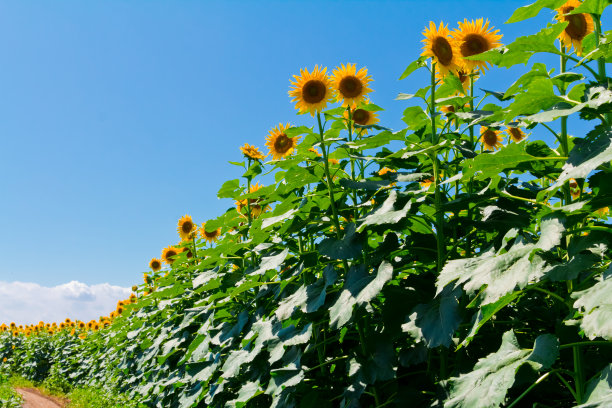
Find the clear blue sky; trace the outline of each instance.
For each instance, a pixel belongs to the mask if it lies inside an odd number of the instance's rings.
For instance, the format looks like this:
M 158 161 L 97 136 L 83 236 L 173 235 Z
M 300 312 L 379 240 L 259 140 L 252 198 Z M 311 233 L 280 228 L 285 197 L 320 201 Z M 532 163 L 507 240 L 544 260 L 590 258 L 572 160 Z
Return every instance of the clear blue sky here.
M 237 168 L 226 163 L 242 159 L 238 147 L 246 142 L 264 148 L 267 131 L 279 123 L 309 124 L 310 116 L 297 117 L 288 96 L 289 80 L 302 68 L 322 64 L 331 68 L 349 61 L 368 68 L 373 78 L 371 100 L 387 110 L 380 115 L 382 125 L 401 130 L 401 113 L 408 103 L 393 100 L 399 92 L 411 92 L 422 86 L 425 76 L 398 82 L 405 67 L 420 54 L 423 29 L 430 20 L 447 22 L 454 28 L 458 20 L 486 17 L 504 34 L 503 43 L 537 30 L 554 15 L 546 9 L 539 18 L 516 24 L 503 25 L 514 9 L 532 1 L 272 1 L 65 1 L 0 1 L 0 174 L 0 245 L 3 255 L 0 261 L 0 281 L 27 281 L 49 286 L 76 280 L 90 284 L 106 282 L 127 287 L 139 281 L 151 257 L 158 256 L 163 247 L 177 242 L 176 223 L 183 214 L 191 214 L 198 223 L 217 216 L 234 203 L 215 198 L 222 181 L 240 176 Z M 519 70 L 495 69 L 479 81 L 476 86 L 499 90 L 519 76 Z

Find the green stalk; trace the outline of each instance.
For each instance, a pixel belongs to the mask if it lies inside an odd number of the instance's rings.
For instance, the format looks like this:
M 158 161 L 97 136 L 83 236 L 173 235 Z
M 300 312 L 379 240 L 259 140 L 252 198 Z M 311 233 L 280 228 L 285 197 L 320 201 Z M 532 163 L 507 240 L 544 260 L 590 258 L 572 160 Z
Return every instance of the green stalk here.
M 545 379 L 552 373 L 556 371 L 554 370 L 549 372 L 548 372 L 539 377 L 539 378 L 518 397 L 509 405 L 508 404 L 508 408 L 512 408 L 513 407 L 526 395 L 537 385 Z
M 446 247 L 444 233 L 444 214 L 442 210 L 442 202 L 440 184 L 440 164 L 437 152 L 430 155 L 433 165 L 435 193 L 436 229 L 437 257 L 437 271 L 440 272 L 444 264 L 446 255 L 445 254 Z M 438 145 L 439 139 L 436 130 L 436 113 L 435 90 L 436 85 L 435 72 L 435 63 L 431 63 L 431 88 L 430 111 L 430 115 L 432 131 L 432 142 L 434 145 Z
M 474 104 L 473 100 L 474 90 L 474 78 L 473 71 L 470 75 L 470 89 L 469 94 L 470 98 L 469 105 L 470 112 L 474 111 Z M 470 257 L 472 253 L 471 249 L 472 245 L 472 238 L 470 233 L 466 240 L 466 246 L 465 251 L 466 253 L 466 257 Z M 476 147 L 474 136 L 474 130 L 473 125 L 469 127 L 470 142 L 470 146 L 473 151 L 475 151 Z M 471 197 L 473 190 L 473 176 L 468 183 L 468 193 Z M 467 211 L 468 219 L 472 221 L 472 210 L 468 201 L 468 207 Z
M 347 107 L 348 115 L 348 138 L 349 142 L 352 142 L 352 129 L 353 125 L 352 118 L 352 112 L 350 106 Z M 351 154 L 353 149 L 349 149 L 349 155 L 351 171 L 351 180 L 355 182 L 355 166 L 354 159 Z M 356 189 L 352 189 L 352 193 L 353 205 L 355 206 L 354 211 L 354 219 L 356 220 L 358 217 L 357 209 L 356 207 L 358 203 L 357 200 L 357 193 Z
M 338 211 L 336 205 L 334 196 L 332 178 L 329 170 L 328 155 L 325 147 L 323 126 L 322 126 L 320 113 L 317 112 L 317 116 L 320 136 L 321 146 L 322 153 L 324 161 L 324 168 L 328 190 L 328 195 L 331 202 L 330 204 L 332 209 L 333 216 L 332 221 L 336 229 L 336 235 L 338 240 L 341 239 L 339 218 Z
M 598 59 L 599 82 L 605 83 L 607 89 L 607 79 L 605 63 L 605 59 L 602 55 Z M 593 14 L 591 15 L 595 25 L 596 43 L 596 47 L 600 47 L 600 41 L 602 32 L 601 29 L 600 15 Z M 610 124 L 610 115 L 607 111 L 604 115 L 607 124 Z

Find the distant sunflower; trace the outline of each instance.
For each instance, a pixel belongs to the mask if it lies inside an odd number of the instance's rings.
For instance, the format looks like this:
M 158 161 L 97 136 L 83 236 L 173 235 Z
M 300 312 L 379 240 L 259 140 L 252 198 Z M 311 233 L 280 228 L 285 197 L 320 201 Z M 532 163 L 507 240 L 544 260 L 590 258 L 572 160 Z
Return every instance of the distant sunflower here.
M 483 144 L 485 150 L 496 150 L 502 146 L 501 141 L 502 143 L 503 139 L 500 132 L 488 127 L 482 126 L 480 130 L 481 136 L 481 141 Z
M 509 127 L 505 130 L 508 135 L 513 141 L 518 143 L 526 137 L 525 133 L 518 127 Z
M 217 241 L 221 234 L 221 228 L 218 228 L 212 231 L 208 232 L 205 227 L 205 223 L 202 223 L 200 228 L 199 231 L 202 238 L 206 240 L 210 243 Z
M 569 181 L 569 186 L 571 197 L 575 200 L 579 198 L 581 194 L 581 190 L 577 182 L 573 177 Z
M 367 126 L 375 124 L 379 122 L 379 119 L 376 113 L 360 108 L 354 103 L 351 107 L 351 118 L 354 124 L 362 126 Z M 368 134 L 368 129 L 359 129 L 363 135 Z M 368 104 L 371 102 L 367 98 L 364 100 L 364 104 Z M 344 116 L 348 121 L 348 112 L 345 110 Z
M 177 230 L 182 240 L 188 240 L 194 238 L 197 227 L 193 222 L 191 216 L 186 215 L 179 219 L 178 224 Z
M 279 160 L 292 154 L 293 150 L 297 147 L 297 143 L 300 137 L 298 136 L 291 138 L 286 135 L 285 131 L 290 128 L 290 124 L 283 125 L 281 122 L 279 126 L 270 130 L 267 138 L 266 144 L 274 160 Z
M 460 53 L 456 40 L 452 37 L 449 29 L 441 22 L 438 29 L 434 22 L 430 20 L 429 27 L 422 32 L 425 37 L 422 41 L 424 43 L 422 56 L 431 57 L 436 64 L 437 71 L 443 79 L 450 72 L 456 72 L 461 68 Z
M 477 68 L 483 71 L 488 67 L 486 61 L 480 60 L 468 60 L 464 58 L 485 52 L 501 45 L 499 41 L 503 36 L 498 34 L 499 30 L 493 31 L 493 27 L 489 28 L 489 21 L 483 22 L 482 18 L 475 21 L 468 22 L 466 18 L 463 23 L 458 21 L 459 28 L 453 31 L 452 37 L 456 40 L 462 60 L 463 69 L 468 73 Z
M 162 265 L 162 261 L 156 258 L 152 258 L 148 266 L 155 272 L 159 271 L 161 269 Z
M 577 55 L 582 55 L 582 41 L 586 36 L 594 31 L 594 25 L 593 20 L 590 14 L 581 13 L 575 14 L 568 14 L 576 8 L 581 5 L 581 1 L 577 0 L 569 0 L 559 8 L 555 10 L 558 12 L 555 18 L 560 22 L 568 22 L 568 25 L 560 35 L 559 38 L 562 44 L 568 49 L 573 45 L 575 51 Z
M 261 198 L 248 198 L 248 206 L 250 206 L 252 218 L 257 218 L 264 210 L 260 204 Z M 237 211 L 241 214 L 243 214 L 243 209 L 247 209 L 247 199 L 239 200 L 235 202 L 237 207 Z M 249 193 L 252 193 L 257 191 L 263 187 L 257 183 L 250 186 Z
M 173 246 L 165 247 L 162 251 L 162 257 L 163 261 L 169 265 L 171 265 L 174 261 L 174 257 L 179 253 L 178 249 Z
M 388 168 L 389 167 L 384 167 L 377 171 L 378 176 L 381 176 L 388 173 L 396 173 L 396 170 Z
M 256 147 L 245 143 L 245 145 L 241 147 L 240 148 L 245 157 L 256 160 L 261 160 L 265 159 L 266 155 L 265 157 L 262 152 Z
M 327 68 L 319 69 L 318 64 L 310 74 L 307 69 L 300 70 L 300 76 L 294 74 L 295 82 L 291 81 L 293 88 L 289 90 L 289 95 L 293 97 L 292 102 L 296 102 L 296 108 L 302 113 L 309 112 L 313 117 L 316 112 L 321 111 L 333 97 L 333 91 L 331 87 L 331 82 L 326 72 Z
M 355 64 L 349 64 L 346 65 L 342 64 L 333 71 L 332 81 L 332 85 L 337 94 L 337 101 L 343 101 L 343 106 L 346 106 L 360 103 L 365 97 L 365 95 L 372 91 L 368 86 L 372 80 L 370 76 L 367 75 L 367 69 L 364 67 L 357 71 Z
M 185 253 L 188 259 L 193 257 L 193 253 L 190 247 L 189 246 L 185 246 L 181 248 L 181 253 Z
M 461 69 L 453 73 L 457 76 L 461 83 L 463 90 L 463 95 L 468 95 L 471 85 L 479 76 L 479 72 L 477 69 L 473 70 L 471 74 L 466 73 L 465 69 Z M 444 77 L 438 71 L 436 74 L 436 79 L 443 82 Z M 458 92 L 453 93 L 456 95 L 461 94 Z

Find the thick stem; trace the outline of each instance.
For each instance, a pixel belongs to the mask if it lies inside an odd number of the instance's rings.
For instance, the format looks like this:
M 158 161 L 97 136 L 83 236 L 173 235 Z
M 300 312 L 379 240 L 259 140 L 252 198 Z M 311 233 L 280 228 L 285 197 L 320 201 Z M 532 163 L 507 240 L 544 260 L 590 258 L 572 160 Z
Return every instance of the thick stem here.
M 352 111 L 350 107 L 347 107 L 348 117 L 348 138 L 349 142 L 352 142 L 352 129 L 353 125 L 352 116 Z M 355 221 L 358 217 L 358 215 L 356 206 L 358 205 L 357 198 L 357 190 L 352 188 L 352 197 L 354 208 L 353 214 Z M 351 180 L 355 182 L 355 164 L 354 159 L 352 156 L 352 147 L 349 151 L 349 156 L 351 171 Z
M 335 199 L 334 195 L 332 178 L 330 174 L 329 167 L 327 151 L 326 152 L 324 137 L 324 133 L 320 115 L 318 112 L 317 115 L 319 129 L 321 145 L 321 149 L 324 161 L 324 168 L 328 190 L 328 195 L 331 202 L 330 205 L 331 206 L 333 215 L 332 220 L 336 229 L 336 235 L 338 240 L 341 239 L 339 218 L 338 211 L 336 207 Z
M 441 272 L 446 256 L 446 249 L 444 231 L 444 214 L 442 208 L 442 201 L 440 183 L 440 164 L 437 153 L 432 153 L 431 158 L 433 166 L 435 193 L 436 227 L 437 259 L 437 271 Z M 439 139 L 436 130 L 436 109 L 435 92 L 436 88 L 435 67 L 435 63 L 431 64 L 431 87 L 430 112 L 432 139 L 432 144 L 437 146 Z

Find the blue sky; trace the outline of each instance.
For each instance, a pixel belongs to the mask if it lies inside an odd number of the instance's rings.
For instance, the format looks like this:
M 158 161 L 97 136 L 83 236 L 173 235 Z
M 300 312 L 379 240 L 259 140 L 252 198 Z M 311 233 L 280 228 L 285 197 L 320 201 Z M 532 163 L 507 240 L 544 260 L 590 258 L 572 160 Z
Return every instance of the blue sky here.
M 394 100 L 399 92 L 411 92 L 424 85 L 425 74 L 397 81 L 406 66 L 420 54 L 422 31 L 430 20 L 447 22 L 454 28 L 458 20 L 486 17 L 504 34 L 503 42 L 534 32 L 552 19 L 553 13 L 545 9 L 538 18 L 512 25 L 503 25 L 514 9 L 528 1 L 273 1 L 266 2 L 212 1 L 12 1 L 0 1 L 0 135 L 2 142 L 0 165 L 0 244 L 3 254 L 0 264 L 0 282 L 23 281 L 51 287 L 73 281 L 91 284 L 107 283 L 124 287 L 139 282 L 151 257 L 158 256 L 163 247 L 177 242 L 176 223 L 183 214 L 191 214 L 198 223 L 217 216 L 234 203 L 215 198 L 222 181 L 239 176 L 239 169 L 226 163 L 242 159 L 238 147 L 246 142 L 264 148 L 267 131 L 281 122 L 310 125 L 310 116 L 297 116 L 287 94 L 290 79 L 302 68 L 322 64 L 331 68 L 348 61 L 367 68 L 373 78 L 371 100 L 387 110 L 380 115 L 382 125 L 398 130 L 402 128 L 401 113 L 408 103 Z M 519 69 L 492 69 L 476 86 L 500 90 L 519 76 Z

